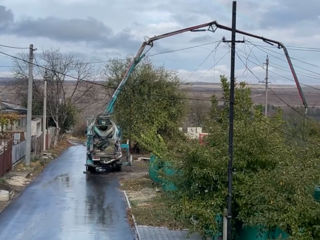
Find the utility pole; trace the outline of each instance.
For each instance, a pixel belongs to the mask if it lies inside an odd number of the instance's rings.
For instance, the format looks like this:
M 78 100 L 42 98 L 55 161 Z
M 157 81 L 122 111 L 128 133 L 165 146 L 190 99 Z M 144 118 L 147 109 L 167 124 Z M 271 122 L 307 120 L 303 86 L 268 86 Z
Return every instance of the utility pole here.
M 46 138 L 47 128 L 46 123 L 47 123 L 46 119 L 47 103 L 47 84 L 48 76 L 47 71 L 45 71 L 44 80 L 44 92 L 43 109 L 43 151 L 47 150 L 46 149 Z
M 28 93 L 27 112 L 27 131 L 26 144 L 25 163 L 28 167 L 30 165 L 31 153 L 31 129 L 32 109 L 32 99 L 33 79 L 33 53 L 34 49 L 33 48 L 33 44 L 30 44 L 29 49 L 29 61 L 28 63 L 29 67 L 28 86 Z
M 265 62 L 266 66 L 266 70 L 265 85 L 265 115 L 267 118 L 268 114 L 268 82 L 269 84 L 268 79 L 268 72 L 269 62 L 269 58 L 267 54 L 266 63 Z
M 235 74 L 235 54 L 236 48 L 235 50 L 236 40 L 236 12 L 237 2 L 233 0 L 232 13 L 232 21 L 231 44 L 231 62 L 230 85 L 230 98 L 229 121 L 229 149 L 228 176 L 228 189 L 227 212 L 227 240 L 232 240 L 232 194 L 233 160 L 233 135 L 234 125 L 233 127 L 234 119 L 234 96 Z

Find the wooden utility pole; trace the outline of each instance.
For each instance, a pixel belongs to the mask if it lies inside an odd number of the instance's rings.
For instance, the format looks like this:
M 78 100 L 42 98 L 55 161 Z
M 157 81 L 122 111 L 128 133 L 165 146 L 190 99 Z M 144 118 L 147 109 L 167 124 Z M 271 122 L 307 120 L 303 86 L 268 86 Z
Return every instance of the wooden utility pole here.
M 31 153 L 31 130 L 32 110 L 32 99 L 33 79 L 33 54 L 34 50 L 33 48 L 33 44 L 30 44 L 29 49 L 29 61 L 28 63 L 29 67 L 28 86 L 28 93 L 27 112 L 27 131 L 26 144 L 25 163 L 28 167 L 30 165 Z
M 269 58 L 267 55 L 266 62 L 266 70 L 265 85 L 265 115 L 267 118 L 268 114 L 268 82 L 269 84 L 268 79 L 268 72 L 269 62 Z

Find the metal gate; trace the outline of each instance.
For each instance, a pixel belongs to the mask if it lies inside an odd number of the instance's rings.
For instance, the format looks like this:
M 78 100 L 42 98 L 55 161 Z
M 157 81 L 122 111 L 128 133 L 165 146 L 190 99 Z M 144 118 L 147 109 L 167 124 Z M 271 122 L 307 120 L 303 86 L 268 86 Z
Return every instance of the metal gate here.
M 26 148 L 26 141 L 24 141 L 17 144 L 14 144 L 12 147 L 12 164 L 14 164 L 25 156 Z

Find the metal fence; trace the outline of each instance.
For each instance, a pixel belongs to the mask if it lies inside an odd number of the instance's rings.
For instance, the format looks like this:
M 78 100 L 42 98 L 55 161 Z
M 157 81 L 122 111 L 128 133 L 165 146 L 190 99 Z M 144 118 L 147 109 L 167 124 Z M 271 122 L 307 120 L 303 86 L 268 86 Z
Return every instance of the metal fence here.
M 43 133 L 39 136 L 32 136 L 31 143 L 31 152 L 35 155 L 41 154 L 43 151 Z M 46 136 L 46 149 L 51 149 L 49 148 L 53 147 L 55 130 L 57 128 L 51 127 L 49 127 Z
M 26 146 L 26 141 L 24 141 L 14 145 L 12 147 L 12 164 L 14 164 L 25 156 Z
M 24 140 L 17 144 L 13 144 L 13 139 L 8 140 L 8 139 L 1 140 L 0 138 L 0 177 L 11 170 L 13 164 L 14 164 L 24 157 L 25 157 L 26 147 L 26 141 Z M 43 134 L 39 135 L 41 136 L 32 136 L 31 143 L 31 150 L 34 155 L 37 155 L 42 153 L 43 149 Z M 46 149 L 50 149 L 53 145 L 53 144 L 55 129 L 54 127 L 48 129 L 48 133 L 46 137 Z
M 12 146 L 13 140 L 4 140 L 1 145 L 0 148 L 0 177 L 4 175 L 7 172 L 11 170 L 12 166 Z

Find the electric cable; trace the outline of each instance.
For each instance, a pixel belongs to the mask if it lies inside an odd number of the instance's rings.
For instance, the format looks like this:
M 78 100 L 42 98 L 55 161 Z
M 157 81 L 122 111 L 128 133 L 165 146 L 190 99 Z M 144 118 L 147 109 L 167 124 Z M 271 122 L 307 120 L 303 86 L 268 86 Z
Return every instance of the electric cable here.
M 12 46 L 1 44 L 0 43 L 0 47 L 10 48 L 12 49 L 16 49 L 25 50 L 30 48 L 28 47 L 22 47 Z
M 305 115 L 299 112 L 296 108 L 292 106 L 288 103 L 282 98 L 277 94 L 274 92 L 272 88 L 269 88 L 274 95 L 282 102 L 288 106 L 286 107 L 288 107 L 297 113 L 304 118 L 306 117 L 307 119 L 312 120 L 312 119 Z M 255 75 L 251 69 L 250 69 L 245 65 L 243 60 L 237 52 L 236 51 L 236 55 L 238 58 L 248 70 L 258 81 L 259 82 L 261 81 L 259 77 Z
M 83 81 L 88 83 L 91 84 L 103 87 L 107 89 L 116 90 L 116 87 L 111 86 L 107 86 L 106 84 L 99 83 L 95 81 L 83 79 L 80 79 L 71 75 L 60 72 L 49 68 L 41 65 L 37 63 L 32 63 L 33 65 L 48 71 L 63 75 L 72 79 L 79 81 Z M 211 99 L 200 98 L 184 97 L 175 97 L 173 98 L 184 100 L 204 101 L 211 101 Z M 0 54 L 2 54 L 20 61 L 27 62 L 25 63 L 30 63 L 29 61 L 16 56 L 11 55 L 0 51 Z M 161 95 L 160 95 L 158 96 L 163 96 Z
M 255 44 L 248 40 L 246 40 L 248 43 L 254 46 L 261 51 L 270 55 L 271 56 L 284 62 L 286 62 L 286 60 L 274 55 L 269 52 L 271 52 L 275 54 L 283 56 L 283 54 L 275 51 L 271 49 L 269 49 L 264 46 Z M 315 67 L 320 68 L 320 66 L 300 59 L 299 58 L 290 56 L 291 59 L 298 61 L 307 65 Z M 298 67 L 296 68 L 304 68 L 302 67 L 296 66 Z M 319 74 L 320 74 L 320 73 L 316 73 Z
M 308 51 L 313 51 L 317 52 L 319 51 L 320 53 L 320 48 L 314 47 L 297 46 L 291 45 L 286 45 L 286 49 L 287 48 L 291 50 L 295 50 Z M 251 41 L 252 42 L 258 46 L 270 48 L 274 48 L 274 46 L 269 46 L 263 45 L 257 42 Z
M 271 70 L 269 70 L 269 72 L 278 76 L 284 79 L 288 80 L 292 82 L 296 82 L 294 80 L 288 77 L 283 75 Z M 320 91 L 320 88 L 318 88 L 314 86 L 300 82 L 301 85 L 314 89 Z M 260 64 L 255 62 L 250 59 L 248 59 L 248 61 L 257 66 L 263 69 L 264 69 Z M 239 50 L 240 52 L 242 51 L 240 50 Z
M 294 107 L 287 102 L 281 97 L 277 94 L 273 90 L 272 88 L 268 88 L 273 94 L 276 97 L 283 103 L 292 110 L 298 114 L 300 114 L 298 115 L 304 119 L 311 120 L 309 121 L 314 121 L 313 119 L 304 114 L 300 112 Z M 250 73 L 260 81 L 260 79 L 249 69 L 248 69 Z M 243 64 L 243 61 L 239 55 L 237 53 L 237 55 Z
M 159 55 L 171 53 L 187 50 L 200 47 L 211 45 L 216 43 L 221 42 L 221 40 L 219 41 L 209 42 L 201 44 L 188 47 L 176 49 L 169 50 L 161 52 L 153 53 L 155 54 L 148 55 L 148 57 L 153 57 Z

